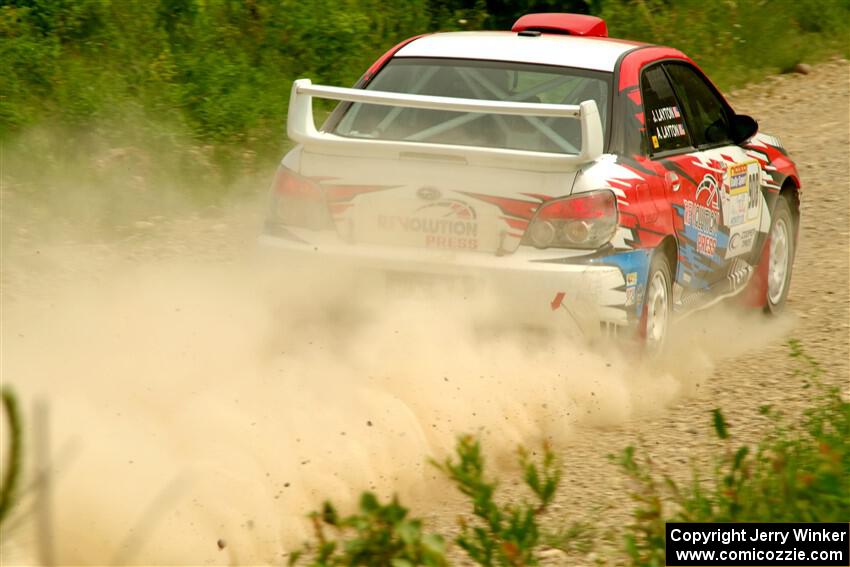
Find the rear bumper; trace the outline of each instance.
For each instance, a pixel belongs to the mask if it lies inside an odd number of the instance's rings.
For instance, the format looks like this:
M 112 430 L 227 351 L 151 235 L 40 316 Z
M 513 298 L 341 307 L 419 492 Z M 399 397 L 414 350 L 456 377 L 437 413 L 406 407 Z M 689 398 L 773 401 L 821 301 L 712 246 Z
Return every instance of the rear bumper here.
M 492 300 L 499 319 L 520 325 L 530 325 L 577 332 L 585 336 L 595 337 L 601 334 L 617 333 L 634 323 L 634 317 L 629 315 L 635 308 L 626 306 L 635 299 L 627 299 L 625 275 L 617 266 L 592 265 L 551 261 L 552 253 L 546 254 L 536 250 L 500 256 L 470 252 L 419 249 L 370 245 L 352 245 L 331 241 L 324 243 L 307 243 L 294 239 L 266 234 L 259 237 L 258 243 L 261 254 L 270 260 L 308 271 L 312 269 L 329 274 L 342 269 L 353 270 L 369 280 L 372 291 L 378 286 L 392 287 L 403 276 L 429 275 L 428 281 L 442 278 L 447 281 L 462 282 L 464 293 L 482 293 Z

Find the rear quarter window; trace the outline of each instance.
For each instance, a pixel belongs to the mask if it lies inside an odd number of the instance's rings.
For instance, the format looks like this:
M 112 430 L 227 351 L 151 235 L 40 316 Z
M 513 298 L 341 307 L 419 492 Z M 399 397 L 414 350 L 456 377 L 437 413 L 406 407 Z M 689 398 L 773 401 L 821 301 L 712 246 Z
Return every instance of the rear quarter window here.
M 645 153 L 649 154 L 673 151 L 690 147 L 691 143 L 686 126 L 684 116 L 666 74 L 659 64 L 643 72 L 641 83 L 642 96 L 644 107 L 646 130 Z

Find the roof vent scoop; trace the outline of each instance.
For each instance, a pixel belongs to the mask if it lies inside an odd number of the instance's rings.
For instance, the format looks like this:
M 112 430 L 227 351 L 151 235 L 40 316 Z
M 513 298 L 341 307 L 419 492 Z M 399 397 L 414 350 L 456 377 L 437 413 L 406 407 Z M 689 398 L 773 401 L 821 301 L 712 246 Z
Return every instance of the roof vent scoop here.
M 522 16 L 512 25 L 511 32 L 537 31 L 544 33 L 594 37 L 608 37 L 607 27 L 605 21 L 599 17 L 581 14 L 561 13 L 536 13 Z

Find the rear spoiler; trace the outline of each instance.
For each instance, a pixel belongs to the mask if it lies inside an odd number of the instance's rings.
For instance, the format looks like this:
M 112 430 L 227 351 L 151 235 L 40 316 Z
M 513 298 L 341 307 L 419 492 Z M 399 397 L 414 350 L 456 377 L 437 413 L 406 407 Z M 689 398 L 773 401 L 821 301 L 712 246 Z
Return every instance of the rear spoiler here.
M 292 140 L 302 144 L 306 150 L 336 155 L 345 155 L 386 157 L 390 154 L 434 155 L 465 159 L 468 163 L 493 162 L 504 167 L 535 168 L 552 171 L 572 170 L 580 165 L 594 160 L 602 154 L 603 130 L 596 103 L 591 99 L 576 105 L 566 105 L 483 100 L 408 94 L 314 85 L 308 78 L 294 81 L 289 102 L 287 133 Z M 313 97 L 332 100 L 411 108 L 540 117 L 565 117 L 581 120 L 582 146 L 578 154 L 569 154 L 450 144 L 356 138 L 318 131 L 315 126 L 312 104 Z

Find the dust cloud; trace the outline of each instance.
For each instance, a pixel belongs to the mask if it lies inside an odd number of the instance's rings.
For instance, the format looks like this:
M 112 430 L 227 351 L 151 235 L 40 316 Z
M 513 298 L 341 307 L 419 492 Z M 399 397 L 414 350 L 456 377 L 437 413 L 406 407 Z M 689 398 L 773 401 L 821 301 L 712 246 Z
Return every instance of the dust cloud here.
M 49 407 L 52 466 L 53 551 L 60 564 L 218 564 L 274 562 L 309 534 L 305 515 L 328 497 L 346 508 L 364 488 L 434 504 L 445 488 L 426 459 L 448 455 L 459 433 L 479 433 L 496 466 L 510 459 L 517 444 L 533 445 L 547 438 L 557 446 L 568 441 L 575 424 L 606 426 L 654 412 L 690 393 L 721 359 L 774 337 L 785 323 L 768 328 L 756 317 L 743 319 L 722 308 L 686 321 L 676 339 L 676 357 L 648 364 L 610 348 L 593 348 L 572 338 L 517 329 L 501 320 L 498 297 L 413 286 L 390 292 L 356 283 L 353 274 L 330 267 L 305 274 L 252 257 L 207 261 L 187 253 L 143 260 L 119 246 L 40 246 L 30 243 L 28 254 L 8 255 L 3 272 L 29 271 L 37 276 L 3 287 L 2 378 L 20 393 L 25 414 L 38 399 Z M 4 545 L 5 563 L 34 561 L 40 544 L 31 512 Z M 32 256 L 38 248 L 40 266 L 8 260 Z M 149 248 L 171 245 L 151 236 Z

